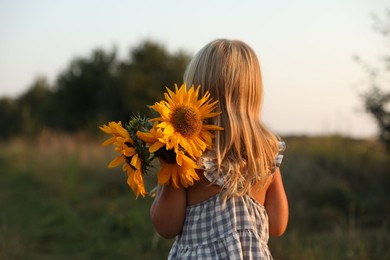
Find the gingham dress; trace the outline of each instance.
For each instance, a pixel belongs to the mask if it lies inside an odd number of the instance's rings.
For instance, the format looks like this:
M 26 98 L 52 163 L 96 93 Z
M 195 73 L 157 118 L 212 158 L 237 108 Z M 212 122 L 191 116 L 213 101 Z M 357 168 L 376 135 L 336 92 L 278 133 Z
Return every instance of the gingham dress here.
M 186 210 L 186 217 L 182 232 L 176 239 L 170 251 L 168 259 L 200 259 L 204 260 L 227 259 L 273 259 L 267 246 L 268 238 L 268 217 L 265 208 L 248 195 L 228 199 L 224 207 L 222 201 L 220 194 L 218 194 L 198 204 L 188 206 Z
M 265 208 L 249 195 L 239 196 L 235 196 L 227 199 L 225 206 L 220 193 L 202 202 L 194 205 L 187 206 L 186 211 L 186 217 L 181 234 L 177 236 L 169 254 L 168 259 L 208 260 L 223 259 L 272 259 L 267 243 L 269 238 L 268 220 L 268 216 Z M 280 166 L 283 156 L 279 154 L 276 158 L 275 163 L 275 169 Z M 211 176 L 210 171 L 213 167 L 209 164 L 205 170 L 205 176 L 210 180 Z M 279 151 L 285 150 L 285 144 L 279 144 Z M 220 183 L 224 180 L 213 180 L 214 183 Z

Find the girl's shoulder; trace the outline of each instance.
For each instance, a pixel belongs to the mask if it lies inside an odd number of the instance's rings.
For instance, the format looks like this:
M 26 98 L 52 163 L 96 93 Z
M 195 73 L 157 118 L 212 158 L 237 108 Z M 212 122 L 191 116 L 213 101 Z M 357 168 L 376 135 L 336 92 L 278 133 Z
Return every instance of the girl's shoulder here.
M 226 180 L 227 176 L 222 173 L 228 169 L 222 164 L 219 168 L 216 158 L 215 154 L 213 152 L 209 152 L 201 156 L 198 160 L 198 167 L 202 170 L 203 174 L 202 175 L 211 183 L 218 186 L 223 186 Z M 284 155 L 283 153 L 286 149 L 286 143 L 281 140 L 278 143 L 278 152 L 275 157 L 274 164 L 272 168 L 271 173 L 272 174 L 281 166 L 283 159 Z M 258 180 L 253 180 L 254 183 Z
M 186 189 L 187 193 L 187 205 L 194 205 L 202 202 L 214 196 L 220 192 L 221 191 L 221 187 L 217 185 L 212 184 L 205 176 L 203 172 L 203 170 L 197 170 L 197 172 L 200 178 L 200 180 L 196 181 L 193 186 L 191 186 Z

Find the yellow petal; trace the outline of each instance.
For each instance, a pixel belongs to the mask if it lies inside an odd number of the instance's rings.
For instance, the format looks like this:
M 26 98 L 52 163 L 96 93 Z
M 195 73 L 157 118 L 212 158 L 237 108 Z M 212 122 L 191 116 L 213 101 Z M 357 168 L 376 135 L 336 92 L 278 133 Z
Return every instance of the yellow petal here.
M 135 167 L 137 166 L 138 156 L 137 152 L 136 154 L 133 155 L 135 156 L 132 156 L 130 164 Z
M 172 164 L 171 181 L 171 183 L 173 187 L 178 189 L 179 188 L 178 177 L 179 166 L 176 164 Z
M 110 134 L 112 134 L 112 131 L 110 127 L 106 125 L 102 125 L 104 126 L 99 126 L 99 129 L 105 133 Z
M 179 142 L 180 144 L 181 142 L 180 134 L 173 134 L 171 137 L 171 141 L 169 145 L 169 149 L 172 149 L 173 148 L 177 150 L 179 146 Z
M 165 128 L 169 126 L 173 126 L 172 125 L 170 122 L 164 121 L 160 123 L 156 126 L 159 128 Z
M 174 105 L 175 102 L 174 102 L 169 94 L 165 93 L 164 94 L 165 99 L 168 101 L 168 104 L 173 105 Z M 170 90 L 167 91 L 170 92 Z
M 119 133 L 122 137 L 129 138 L 130 136 L 127 130 L 122 127 L 118 125 L 116 125 L 116 128 L 115 126 L 117 133 L 118 131 L 118 135 Z
M 115 137 L 112 137 L 108 139 L 101 144 L 102 146 L 106 146 L 110 144 L 113 144 L 115 141 L 116 140 Z
M 175 131 L 174 127 L 170 124 L 168 123 L 163 131 L 163 135 L 169 136 L 172 135 Z
M 137 170 L 135 171 L 130 168 L 132 167 L 129 167 L 128 172 L 127 170 L 128 176 L 127 183 L 131 188 L 136 196 L 137 199 L 140 194 L 144 197 L 147 193 L 145 190 L 144 184 L 141 172 Z
M 130 157 L 134 155 L 135 153 L 136 155 L 136 152 L 134 148 L 132 147 L 128 147 L 124 149 L 123 148 L 122 152 L 125 156 Z
M 173 165 L 171 164 L 166 163 L 162 163 L 160 167 L 159 171 L 157 175 L 158 179 L 158 184 L 160 185 L 164 185 L 168 183 L 170 179 L 172 171 L 173 171 L 172 169 Z
M 180 151 L 176 151 L 176 162 L 180 167 L 182 164 L 182 159 L 184 155 L 184 153 Z
M 143 141 L 147 143 L 152 143 L 156 141 L 156 138 L 149 132 L 143 132 L 137 131 L 137 134 L 136 135 Z
M 155 142 L 151 147 L 150 145 L 149 152 L 153 153 L 157 151 L 159 149 L 165 145 L 164 143 L 159 142 Z
M 112 168 L 116 167 L 122 163 L 123 161 L 124 163 L 124 159 L 123 155 L 121 155 L 117 157 L 109 163 L 108 168 Z
M 143 198 L 147 193 L 145 190 L 143 178 L 141 172 L 138 170 L 134 172 L 134 181 L 137 187 L 137 198 L 140 193 Z

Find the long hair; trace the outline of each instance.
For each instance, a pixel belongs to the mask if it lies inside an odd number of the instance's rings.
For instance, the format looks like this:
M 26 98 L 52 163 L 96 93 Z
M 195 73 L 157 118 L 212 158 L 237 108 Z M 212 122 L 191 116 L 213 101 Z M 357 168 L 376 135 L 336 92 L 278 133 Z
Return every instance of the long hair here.
M 262 123 L 260 118 L 263 95 L 263 88 L 259 61 L 253 50 L 244 41 L 220 39 L 211 42 L 201 49 L 194 57 L 189 64 L 184 75 L 184 81 L 188 85 L 201 86 L 201 95 L 209 91 L 212 97 L 218 101 L 218 108 L 222 113 L 217 117 L 211 119 L 210 123 L 223 127 L 224 131 L 215 131 L 215 143 L 213 150 L 218 168 L 217 174 L 223 174 L 224 179 L 223 192 L 225 196 L 242 195 L 249 192 L 253 183 L 259 181 L 264 184 L 270 175 L 278 149 L 278 141 L 275 135 L 268 130 Z

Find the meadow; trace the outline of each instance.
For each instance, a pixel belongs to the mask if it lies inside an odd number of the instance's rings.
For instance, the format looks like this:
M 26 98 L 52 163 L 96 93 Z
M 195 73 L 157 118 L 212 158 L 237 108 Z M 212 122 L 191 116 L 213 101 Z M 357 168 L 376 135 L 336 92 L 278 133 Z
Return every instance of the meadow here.
M 166 259 L 172 240 L 165 240 L 155 233 L 149 219 L 149 208 L 152 202 L 150 197 L 136 199 L 126 182 L 126 176 L 120 168 L 108 169 L 107 164 L 115 155 L 111 148 L 104 148 L 100 146 L 105 136 L 89 136 L 85 134 L 69 135 L 47 132 L 43 132 L 36 137 L 16 138 L 0 142 L 0 259 Z M 290 221 L 286 233 L 280 238 L 270 238 L 269 247 L 275 259 L 390 259 L 389 221 L 390 217 L 390 157 L 376 140 L 357 140 L 339 136 L 303 137 L 286 137 L 287 148 L 282 166 L 282 172 L 290 207 Z M 147 188 L 151 189 L 156 181 L 151 174 L 147 179 Z

